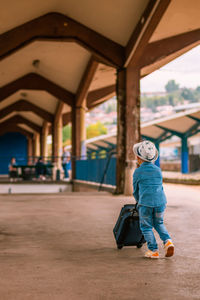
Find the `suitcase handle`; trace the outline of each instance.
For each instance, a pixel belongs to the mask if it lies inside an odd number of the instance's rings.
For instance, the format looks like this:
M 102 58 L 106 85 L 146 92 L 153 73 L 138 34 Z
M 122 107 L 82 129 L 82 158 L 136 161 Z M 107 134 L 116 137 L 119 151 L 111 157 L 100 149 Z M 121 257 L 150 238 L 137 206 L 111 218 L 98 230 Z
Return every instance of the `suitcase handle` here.
M 135 215 L 133 214 L 138 212 L 137 207 L 137 203 L 136 203 L 134 208 L 130 209 L 129 208 L 129 212 L 133 213 L 131 214 L 133 215 Z

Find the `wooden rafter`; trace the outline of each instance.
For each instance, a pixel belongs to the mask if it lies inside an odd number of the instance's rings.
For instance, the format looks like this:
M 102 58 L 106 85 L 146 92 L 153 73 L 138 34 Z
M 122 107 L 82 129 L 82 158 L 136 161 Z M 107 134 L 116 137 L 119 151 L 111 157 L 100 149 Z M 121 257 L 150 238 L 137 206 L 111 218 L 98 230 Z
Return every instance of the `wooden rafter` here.
M 24 124 L 28 126 L 34 130 L 35 131 L 39 133 L 41 133 L 42 129 L 42 127 L 25 118 L 24 117 L 19 115 L 16 115 L 0 123 L 0 127 L 2 128 L 10 125 Z
M 76 95 L 76 105 L 77 107 L 81 106 L 84 100 L 85 99 L 86 99 L 88 92 L 88 90 L 92 81 L 98 66 L 98 63 L 92 56 L 91 59 L 90 59 L 83 75 Z
M 116 85 L 111 85 L 106 87 L 105 87 L 91 91 L 88 93 L 87 100 L 87 105 L 88 109 L 90 109 L 95 106 L 101 103 L 102 103 L 107 100 L 109 96 L 112 97 L 115 93 L 116 89 Z
M 199 29 L 184 33 L 174 36 L 160 40 L 150 43 L 148 43 L 146 47 L 142 58 L 140 64 L 141 68 L 148 66 L 155 63 L 156 62 L 163 59 L 172 54 L 179 51 L 184 48 L 197 42 L 198 40 L 200 43 L 200 29 Z
M 126 68 L 129 63 L 134 64 L 138 64 L 139 59 L 140 59 L 143 54 L 144 50 L 150 39 L 157 26 L 168 7 L 171 1 L 172 0 L 150 0 L 139 21 L 132 34 L 126 47 L 125 62 L 125 66 Z
M 66 112 L 68 113 L 64 113 L 62 116 L 63 122 L 63 126 L 64 126 L 70 123 L 71 121 L 71 112 Z
M 106 87 L 94 90 L 89 92 L 87 98 L 87 107 L 89 110 L 102 103 L 108 100 L 108 97 L 112 97 L 115 93 L 116 87 L 115 85 L 111 85 Z M 64 113 L 62 117 L 63 119 L 63 126 L 64 126 L 71 122 L 72 120 L 71 112 L 66 112 L 68 113 Z
M 30 111 L 36 114 L 45 120 L 51 123 L 52 121 L 53 123 L 53 114 L 52 114 L 30 102 L 26 100 L 21 99 L 14 103 L 0 110 L 0 119 L 4 118 L 6 116 L 14 111 L 19 111 L 17 112 L 24 111 Z
M 70 18 L 62 14 L 53 12 L 54 13 L 49 13 L 30 21 L 11 30 L 0 35 L 0 42 L 1 46 L 0 51 L 0 59 L 2 59 L 13 53 L 15 51 L 35 40 L 40 39 L 44 40 L 48 39 L 52 39 L 62 41 L 74 41 L 81 45 L 92 53 L 106 63 L 114 66 L 119 67 L 123 65 L 124 52 L 124 47 L 89 28 Z
M 68 105 L 72 105 L 72 104 L 74 100 L 74 94 L 61 87 L 49 80 L 36 73 L 31 73 L 24 75 L 24 76 L 13 81 L 0 88 L 0 102 L 2 101 L 19 90 L 22 89 L 40 90 L 44 90 L 51 94 L 60 100 L 68 104 Z
M 108 97 L 112 97 L 115 93 L 116 87 L 116 85 L 111 85 L 106 87 L 94 90 L 89 92 L 87 96 L 87 107 L 89 110 L 102 103 L 108 100 Z M 63 114 L 62 119 L 63 117 L 63 126 L 64 126 L 71 122 L 72 118 L 71 116 L 71 112 L 66 112 L 68 113 Z
M 107 97 L 100 99 L 96 101 L 89 105 L 91 106 L 88 106 L 88 110 L 92 110 L 93 109 L 97 106 L 101 105 L 102 104 L 111 98 L 108 96 Z
M 0 135 L 3 135 L 9 132 L 18 132 L 24 135 L 28 138 L 33 139 L 33 134 L 30 132 L 16 125 L 10 124 L 12 125 L 8 125 L 5 127 L 1 127 L 0 125 Z

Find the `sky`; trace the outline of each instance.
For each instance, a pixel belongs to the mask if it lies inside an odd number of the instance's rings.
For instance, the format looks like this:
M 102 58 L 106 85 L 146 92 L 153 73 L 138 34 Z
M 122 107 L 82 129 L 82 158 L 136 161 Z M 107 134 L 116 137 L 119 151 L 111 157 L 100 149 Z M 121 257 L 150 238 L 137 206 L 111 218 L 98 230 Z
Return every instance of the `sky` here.
M 188 52 L 156 71 L 142 79 L 141 80 L 141 92 L 156 92 L 165 91 L 165 85 L 169 80 L 173 79 L 181 86 L 179 87 L 195 88 L 200 85 L 200 46 L 197 46 Z

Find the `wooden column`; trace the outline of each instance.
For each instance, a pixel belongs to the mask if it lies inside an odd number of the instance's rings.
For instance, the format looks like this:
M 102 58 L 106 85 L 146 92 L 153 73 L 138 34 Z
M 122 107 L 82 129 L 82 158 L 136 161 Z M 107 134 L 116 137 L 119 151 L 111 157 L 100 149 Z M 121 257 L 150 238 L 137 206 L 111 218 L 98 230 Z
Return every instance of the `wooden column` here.
M 38 133 L 34 133 L 33 144 L 33 156 L 36 157 L 40 156 L 40 135 Z
M 53 124 L 52 129 L 52 156 L 54 157 L 53 160 L 55 162 L 55 166 L 59 169 L 61 170 L 62 160 L 61 162 L 62 152 L 62 127 L 63 129 L 62 120 L 62 112 L 64 104 L 65 103 L 60 102 L 58 105 L 57 110 L 55 115 Z
M 126 69 L 118 70 L 117 75 L 117 89 L 118 111 L 118 122 L 117 145 L 117 169 L 116 186 L 117 184 L 116 193 L 124 193 L 127 195 L 131 195 L 133 190 L 132 189 L 132 176 L 134 169 L 134 164 L 133 162 L 135 158 L 132 149 L 134 144 L 140 141 L 140 71 L 139 67 L 129 65 Z
M 35 140 L 33 135 L 32 144 L 32 158 L 31 163 L 34 164 L 35 162 L 35 157 L 34 159 L 35 153 Z
M 76 108 L 75 104 L 74 104 L 71 109 L 71 116 L 72 128 L 72 138 L 71 142 L 72 148 L 72 180 L 76 178 L 76 161 L 77 145 L 77 134 L 76 117 Z
M 73 141 L 75 141 L 74 147 L 75 149 L 73 150 L 76 157 L 84 157 L 86 154 L 86 149 L 85 144 L 86 136 L 85 117 L 85 105 L 80 106 L 82 107 L 76 107 L 72 108 L 72 116 L 73 114 L 72 123 L 72 129 Z
M 72 179 L 75 179 L 75 174 L 76 170 L 75 169 L 76 165 L 75 160 L 79 157 L 83 158 L 84 159 L 86 155 L 86 148 L 85 144 L 86 138 L 85 115 L 86 107 L 86 101 L 90 85 L 93 79 L 98 66 L 98 62 L 95 60 L 93 56 L 92 56 L 88 62 L 87 66 L 80 82 L 76 95 L 75 102 L 72 106 Z
M 72 178 L 75 178 L 75 161 L 77 158 L 84 159 L 86 155 L 86 144 L 85 146 L 86 136 L 85 117 L 85 109 L 86 111 L 85 105 L 86 101 L 84 101 L 82 106 L 80 107 L 72 107 L 72 155 L 73 159 L 72 166 Z
M 40 136 L 40 152 L 42 157 L 47 157 L 48 153 L 46 152 L 48 152 L 47 145 L 48 127 L 48 122 L 44 121 L 42 129 L 42 134 Z
M 77 120 L 78 124 L 77 128 L 78 132 L 77 132 L 79 136 L 79 140 L 78 145 L 79 143 L 79 149 L 78 147 L 77 151 L 82 159 L 85 159 L 86 152 L 86 148 L 85 144 L 86 140 L 86 134 L 85 117 L 85 113 L 86 109 L 85 104 L 85 100 L 83 104 L 81 107 L 76 107 Z

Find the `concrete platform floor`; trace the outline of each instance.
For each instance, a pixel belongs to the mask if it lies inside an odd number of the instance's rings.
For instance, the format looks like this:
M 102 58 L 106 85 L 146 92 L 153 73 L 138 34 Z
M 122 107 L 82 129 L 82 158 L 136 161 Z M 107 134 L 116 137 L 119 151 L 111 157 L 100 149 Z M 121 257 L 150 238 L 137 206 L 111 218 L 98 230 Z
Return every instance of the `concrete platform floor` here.
M 168 259 L 164 258 L 161 242 L 160 241 L 161 258 L 157 260 L 148 260 L 143 257 L 146 247 L 139 249 L 132 247 L 117 250 L 113 236 L 112 230 L 120 209 L 123 204 L 132 202 L 131 197 L 115 196 L 105 193 L 86 193 L 35 195 L 0 195 L 0 300 L 22 300 L 27 299 L 36 300 L 83 300 L 147 300 L 179 300 L 200 299 L 200 187 L 194 186 L 172 185 L 168 184 L 164 186 L 168 197 L 168 207 L 166 213 L 166 224 L 173 237 L 176 247 L 175 257 Z

